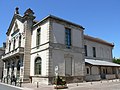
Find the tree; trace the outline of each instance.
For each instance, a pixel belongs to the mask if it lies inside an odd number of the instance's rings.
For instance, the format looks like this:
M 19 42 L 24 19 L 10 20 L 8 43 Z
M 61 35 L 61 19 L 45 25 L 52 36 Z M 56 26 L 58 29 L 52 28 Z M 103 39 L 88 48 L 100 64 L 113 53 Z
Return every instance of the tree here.
M 120 58 L 118 59 L 119 58 L 114 58 L 113 61 L 115 63 L 120 64 Z

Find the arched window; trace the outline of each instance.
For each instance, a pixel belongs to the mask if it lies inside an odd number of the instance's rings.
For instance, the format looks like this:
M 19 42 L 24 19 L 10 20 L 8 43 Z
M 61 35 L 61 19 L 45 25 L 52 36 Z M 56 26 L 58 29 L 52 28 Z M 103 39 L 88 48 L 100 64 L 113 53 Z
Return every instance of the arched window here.
M 35 60 L 35 75 L 40 75 L 41 73 L 41 58 L 39 57 L 38 56 Z

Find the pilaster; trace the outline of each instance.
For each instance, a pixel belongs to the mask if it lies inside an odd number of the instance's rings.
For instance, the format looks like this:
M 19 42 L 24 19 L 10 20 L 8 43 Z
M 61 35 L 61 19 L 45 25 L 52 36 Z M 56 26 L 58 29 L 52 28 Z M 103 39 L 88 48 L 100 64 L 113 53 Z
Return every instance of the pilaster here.
M 29 79 L 30 73 L 30 61 L 31 57 L 30 59 L 31 55 L 30 57 L 31 47 L 31 35 L 33 23 L 33 21 L 35 17 L 33 16 L 34 12 L 30 9 L 27 9 L 25 13 L 24 14 L 23 19 L 24 17 L 24 24 L 25 38 L 24 52 L 24 58 L 23 62 L 24 70 L 24 79 Z

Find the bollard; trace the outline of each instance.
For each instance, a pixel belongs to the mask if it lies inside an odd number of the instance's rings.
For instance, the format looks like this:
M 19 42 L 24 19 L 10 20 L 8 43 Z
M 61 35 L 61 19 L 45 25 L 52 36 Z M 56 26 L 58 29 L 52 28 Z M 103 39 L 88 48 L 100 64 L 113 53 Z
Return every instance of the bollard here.
M 17 83 L 15 80 L 15 87 Z
M 78 87 L 78 82 L 77 85 Z
M 39 84 L 37 81 L 37 88 L 39 87 L 38 83 Z
M 102 79 L 101 82 L 102 84 Z
M 91 86 L 92 84 L 92 79 L 91 81 Z
M 3 82 L 5 83 L 5 77 Z

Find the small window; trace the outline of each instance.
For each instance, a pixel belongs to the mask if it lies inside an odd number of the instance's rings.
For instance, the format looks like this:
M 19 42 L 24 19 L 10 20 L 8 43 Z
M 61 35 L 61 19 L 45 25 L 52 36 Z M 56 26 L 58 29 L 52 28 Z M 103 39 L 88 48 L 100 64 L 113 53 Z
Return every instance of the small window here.
M 88 74 L 90 73 L 89 68 L 86 68 L 87 75 Z
M 93 47 L 93 57 L 96 57 L 96 49 L 97 48 Z
M 19 47 L 21 47 L 21 34 L 19 37 Z
M 11 42 L 9 42 L 9 53 L 11 49 Z
M 85 55 L 86 57 L 87 55 L 87 45 L 84 45 Z
M 40 35 L 41 29 L 39 29 L 41 28 L 37 29 L 36 41 L 36 45 L 38 49 L 39 48 L 40 42 Z
M 14 51 L 15 47 L 16 39 L 14 37 L 13 48 Z

